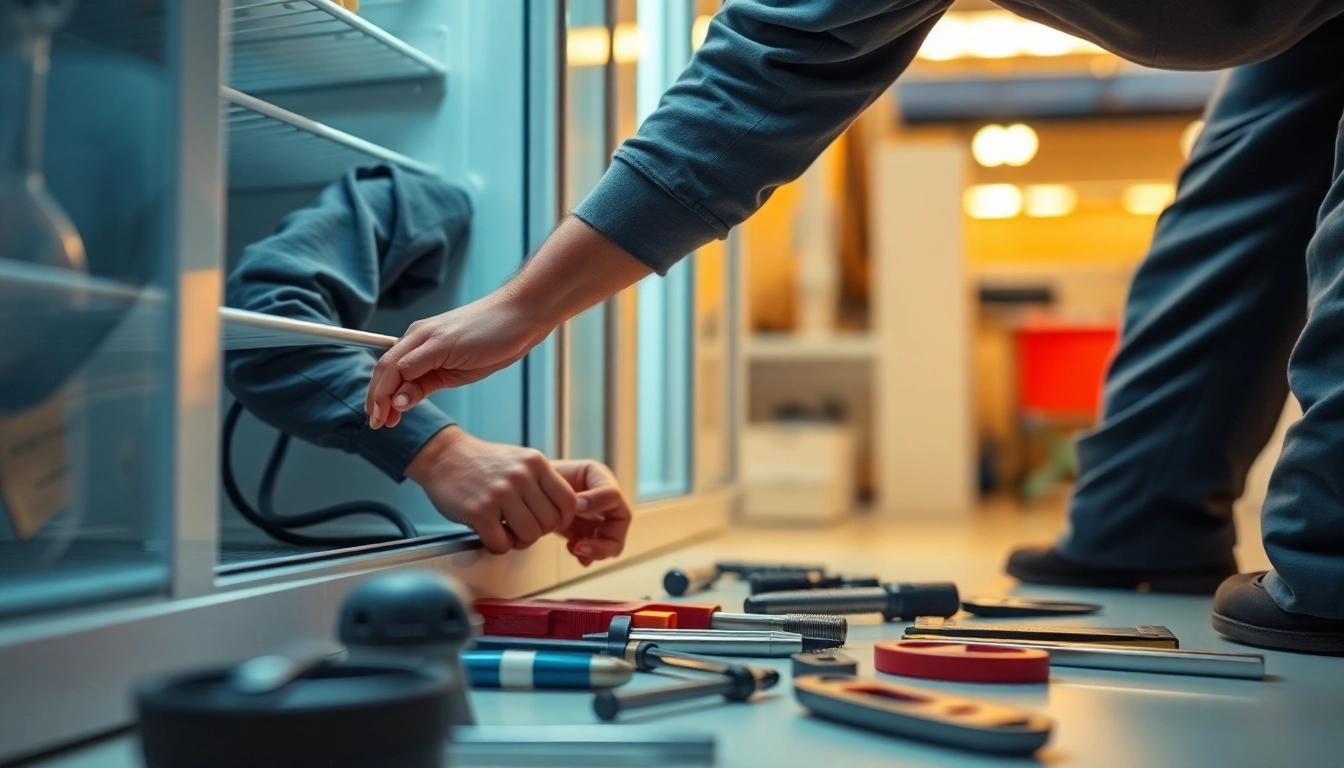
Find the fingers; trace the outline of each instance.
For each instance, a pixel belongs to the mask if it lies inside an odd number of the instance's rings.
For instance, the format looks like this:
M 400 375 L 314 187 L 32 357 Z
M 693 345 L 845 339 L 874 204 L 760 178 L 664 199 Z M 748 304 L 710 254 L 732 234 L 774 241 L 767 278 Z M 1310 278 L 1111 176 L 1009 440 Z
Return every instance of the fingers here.
M 559 517 L 554 530 L 563 530 L 569 528 L 577 512 L 578 496 L 574 490 L 539 451 L 531 460 L 535 466 L 536 476 L 541 490 L 558 511 Z
M 540 525 L 531 511 L 518 494 L 512 492 L 503 502 L 503 516 L 517 549 L 527 549 L 543 535 Z
M 375 366 L 371 379 L 365 405 L 372 429 L 394 425 L 388 422 L 394 409 L 392 397 L 401 392 L 404 384 L 420 378 L 437 366 L 442 354 L 435 343 L 434 324 L 432 319 L 419 321 L 412 325 L 396 344 L 383 355 Z M 411 395 L 407 391 L 408 407 L 415 403 L 410 402 Z M 426 394 L 421 387 L 420 398 Z
M 589 519 L 609 519 L 609 512 L 625 508 L 625 501 L 619 489 L 614 487 L 599 487 L 581 492 L 578 496 L 577 505 L 584 510 L 582 516 Z
M 425 398 L 426 394 L 422 385 L 419 381 L 403 381 L 390 401 L 395 412 L 404 412 L 409 410 Z
M 472 527 L 476 532 L 484 548 L 492 554 L 501 555 L 508 553 L 513 547 L 513 539 L 505 529 L 499 514 L 495 513 L 492 518 L 483 516 Z

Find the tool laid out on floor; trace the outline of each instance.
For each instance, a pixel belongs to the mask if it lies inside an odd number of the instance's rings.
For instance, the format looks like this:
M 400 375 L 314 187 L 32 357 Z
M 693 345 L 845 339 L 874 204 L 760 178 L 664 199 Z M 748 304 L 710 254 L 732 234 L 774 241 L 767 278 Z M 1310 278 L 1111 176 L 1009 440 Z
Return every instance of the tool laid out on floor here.
M 634 690 L 604 691 L 596 695 L 593 705 L 595 712 L 600 719 L 607 721 L 615 720 L 621 713 L 630 710 L 663 705 L 711 696 L 723 696 L 726 700 L 737 702 L 746 701 L 757 692 L 771 688 L 779 682 L 779 673 L 772 669 L 755 668 L 742 665 L 729 665 L 725 674 L 651 690 Z
M 715 738 L 711 733 L 674 730 L 659 726 L 637 725 L 530 725 L 471 726 L 455 728 L 447 750 L 447 764 L 456 768 L 472 768 L 476 766 L 498 766 L 552 768 L 591 768 L 595 766 L 671 766 L 690 768 L 715 765 Z
M 807 651 L 832 649 L 840 645 L 834 641 L 805 637 L 801 634 L 773 631 L 715 630 L 670 630 L 633 628 L 626 617 L 616 617 L 605 633 L 594 633 L 585 636 L 585 640 L 604 642 L 613 647 L 631 642 L 650 642 L 662 649 L 714 656 L 781 657 Z
M 948 582 L 927 583 L 890 583 L 877 587 L 805 590 L 768 593 L 747 598 L 743 608 L 747 613 L 760 614 L 809 613 L 844 614 L 879 613 L 888 621 L 913 619 L 923 616 L 950 617 L 960 610 L 959 594 L 955 584 Z
M 821 589 L 860 587 L 881 587 L 881 580 L 875 577 L 846 577 L 838 575 L 830 575 L 817 571 L 805 572 L 775 572 L 754 574 L 748 578 L 750 593 L 754 595 L 774 592 Z
M 710 657 L 661 648 L 651 642 L 634 642 L 627 639 L 631 631 L 629 616 L 614 617 L 608 634 L 609 640 L 564 640 L 482 636 L 475 639 L 475 647 L 479 649 L 502 650 L 525 650 L 604 655 L 625 660 L 635 666 L 638 671 L 647 672 L 662 667 L 724 675 L 729 665 Z
M 1148 648 L 1097 643 L 1081 643 L 985 638 L 961 638 L 962 641 L 982 645 L 1039 650 L 1047 652 L 1052 666 L 1244 679 L 1263 679 L 1265 672 L 1264 655 L 1251 653 L 1230 653 L 1196 650 Z M 951 641 L 953 638 L 940 638 L 940 641 Z
M 792 655 L 792 673 L 795 678 L 803 675 L 816 674 L 838 677 L 852 677 L 857 675 L 857 661 L 850 657 L 839 653 L 802 653 Z
M 484 619 L 484 630 L 487 635 L 568 639 L 581 639 L 590 634 L 606 631 L 616 616 L 631 616 L 633 628 L 641 629 L 766 630 L 782 628 L 809 637 L 834 641 L 832 648 L 844 643 L 848 623 L 840 616 L 810 615 L 789 615 L 782 618 L 723 612 L 718 604 L 680 604 L 637 601 L 614 601 L 571 599 L 555 600 L 532 598 L 510 600 L 494 599 L 477 600 L 474 605 Z
M 712 565 L 686 569 L 678 568 L 670 570 L 664 576 L 663 585 L 669 595 L 680 597 L 696 593 L 713 586 L 722 575 L 730 574 L 742 579 L 748 579 L 754 575 L 776 573 L 824 573 L 826 567 L 817 565 L 762 564 L 735 562 L 723 562 Z
M 977 751 L 1002 754 L 1030 754 L 1044 745 L 1050 737 L 1052 722 L 1048 717 L 1003 705 L 871 680 L 807 675 L 794 680 L 795 695 L 800 704 L 819 717 L 899 736 Z
M 874 650 L 874 667 L 880 672 L 908 677 L 965 682 L 998 683 L 1039 683 L 1048 681 L 1050 657 L 1046 651 L 988 644 L 898 640 L 878 642 Z
M 628 683 L 636 670 L 633 663 L 603 655 L 526 650 L 468 650 L 461 653 L 461 660 L 471 687 L 523 690 L 540 689 L 568 689 L 587 690 L 613 688 Z
M 1038 625 L 1001 625 L 958 622 L 934 616 L 921 616 L 903 633 L 906 639 L 943 639 L 972 642 L 984 638 L 994 638 L 1010 640 L 1033 640 L 1116 645 L 1152 648 L 1179 648 L 1178 641 L 1175 635 L 1166 627 L 1145 625 L 1117 628 L 1082 626 Z
M 990 618 L 1021 617 L 1040 617 L 1066 615 L 1082 615 L 1095 613 L 1101 611 L 1103 606 L 1099 604 L 1010 597 L 974 597 L 963 599 L 961 605 L 963 610 L 976 616 Z

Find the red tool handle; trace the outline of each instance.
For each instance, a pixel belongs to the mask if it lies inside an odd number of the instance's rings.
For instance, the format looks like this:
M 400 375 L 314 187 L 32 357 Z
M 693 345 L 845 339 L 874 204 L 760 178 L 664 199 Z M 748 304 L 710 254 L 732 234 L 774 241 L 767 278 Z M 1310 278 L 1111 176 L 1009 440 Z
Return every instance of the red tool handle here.
M 524 598 L 520 599 L 482 599 L 474 602 L 475 609 L 484 619 L 483 634 L 523 637 L 540 637 L 560 639 L 581 639 L 587 634 L 607 631 L 613 616 L 630 615 L 634 627 L 655 628 L 709 629 L 712 614 L 720 610 L 720 605 L 658 603 L 654 602 Z

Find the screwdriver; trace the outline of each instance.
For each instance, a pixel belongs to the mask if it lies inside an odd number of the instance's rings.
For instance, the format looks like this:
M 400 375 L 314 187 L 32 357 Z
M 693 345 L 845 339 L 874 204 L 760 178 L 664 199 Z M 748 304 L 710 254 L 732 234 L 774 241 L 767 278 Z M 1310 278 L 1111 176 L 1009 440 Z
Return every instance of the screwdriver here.
M 959 594 L 955 584 L 948 582 L 926 583 L 890 583 L 877 587 L 807 590 L 767 593 L 747 598 L 743 607 L 748 613 L 763 614 L 783 614 L 797 612 L 810 612 L 836 614 L 881 613 L 886 620 L 909 620 L 921 616 L 951 617 L 960 610 Z
M 555 640 L 551 639 L 479 636 L 473 640 L 475 648 L 494 650 L 524 650 L 581 653 L 593 655 L 604 655 L 623 659 L 633 664 L 640 671 L 647 672 L 660 667 L 670 667 L 724 675 L 728 665 L 708 657 L 664 649 L 650 642 L 590 640 Z M 629 616 L 613 618 L 613 624 L 629 623 Z M 624 635 L 619 630 L 612 636 L 618 638 Z
M 477 688 L 532 689 L 600 689 L 617 687 L 629 681 L 635 670 L 634 665 L 623 660 L 602 655 L 530 650 L 466 650 L 461 653 L 461 661 L 471 686 Z
M 763 564 L 732 562 L 724 562 L 696 568 L 674 568 L 665 574 L 663 583 L 668 595 L 681 596 L 691 595 L 713 586 L 722 575 L 731 574 L 741 579 L 746 579 L 759 574 L 784 573 L 791 574 L 824 573 L 824 566 L 808 565 Z
M 598 717 L 604 721 L 615 720 L 622 711 L 678 702 L 708 696 L 721 695 L 729 701 L 745 701 L 758 691 L 769 689 L 779 682 L 779 673 L 772 669 L 760 669 L 739 665 L 729 665 L 725 673 L 715 679 L 689 682 L 652 690 L 628 691 L 603 691 L 594 698 L 594 710 Z
M 755 574 L 748 579 L 751 595 L 785 591 L 856 587 L 877 587 L 882 585 L 877 577 L 859 577 L 847 578 L 837 575 L 828 575 L 814 571 L 810 572 L 788 573 L 784 572 Z
M 732 656 L 782 657 L 802 652 L 831 649 L 839 645 L 834 641 L 805 637 L 796 633 L 719 630 L 649 630 L 632 628 L 629 621 L 613 621 L 607 633 L 595 633 L 585 636 L 586 640 L 605 641 L 610 647 L 630 642 L 651 642 L 664 649 L 707 655 Z

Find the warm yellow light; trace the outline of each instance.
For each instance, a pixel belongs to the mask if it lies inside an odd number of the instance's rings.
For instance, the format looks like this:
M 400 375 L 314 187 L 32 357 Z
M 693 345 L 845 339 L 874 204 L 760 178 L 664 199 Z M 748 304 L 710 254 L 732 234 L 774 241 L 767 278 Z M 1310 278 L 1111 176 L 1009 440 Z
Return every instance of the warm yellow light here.
M 700 15 L 695 18 L 691 32 L 691 40 L 692 50 L 698 50 L 703 44 L 707 36 L 712 19 L 712 15 Z
M 1153 215 L 1161 213 L 1175 198 L 1175 186 L 1167 183 L 1146 183 L 1130 185 L 1123 191 L 1121 200 L 1123 208 L 1129 213 L 1135 215 Z
M 1017 216 L 1022 211 L 1023 197 L 1021 192 L 1016 186 L 1009 184 L 971 185 L 963 195 L 963 207 L 968 216 L 978 219 L 1005 219 Z
M 618 24 L 614 32 L 613 50 L 613 57 L 616 62 L 622 64 L 638 62 L 645 50 L 645 43 L 642 31 L 638 25 L 633 23 Z
M 1075 210 L 1077 203 L 1077 193 L 1071 186 L 1059 184 L 1028 185 L 1024 191 L 1024 211 L 1027 216 L 1039 218 L 1067 216 Z
M 994 10 L 946 13 L 927 37 L 918 54 L 921 59 L 943 61 L 961 58 L 1004 58 L 1020 56 L 1034 56 L 1045 57 L 1078 54 L 1104 53 L 1103 49 L 1090 42 L 1019 17 L 1005 11 Z
M 567 64 L 572 67 L 595 66 L 606 66 L 610 55 L 610 38 L 606 27 L 592 26 L 570 29 L 567 34 Z
M 1180 139 L 1180 146 L 1183 157 L 1188 159 L 1196 142 L 1205 126 L 1204 120 L 1196 120 L 1189 123 L 1182 132 Z
M 1034 158 L 1039 148 L 1039 140 L 1037 134 L 1031 127 L 1024 124 L 1016 124 L 1005 127 L 994 123 L 983 127 L 976 132 L 971 143 L 972 155 L 979 164 L 986 167 L 996 167 L 1001 165 L 1020 166 L 1024 165 Z

